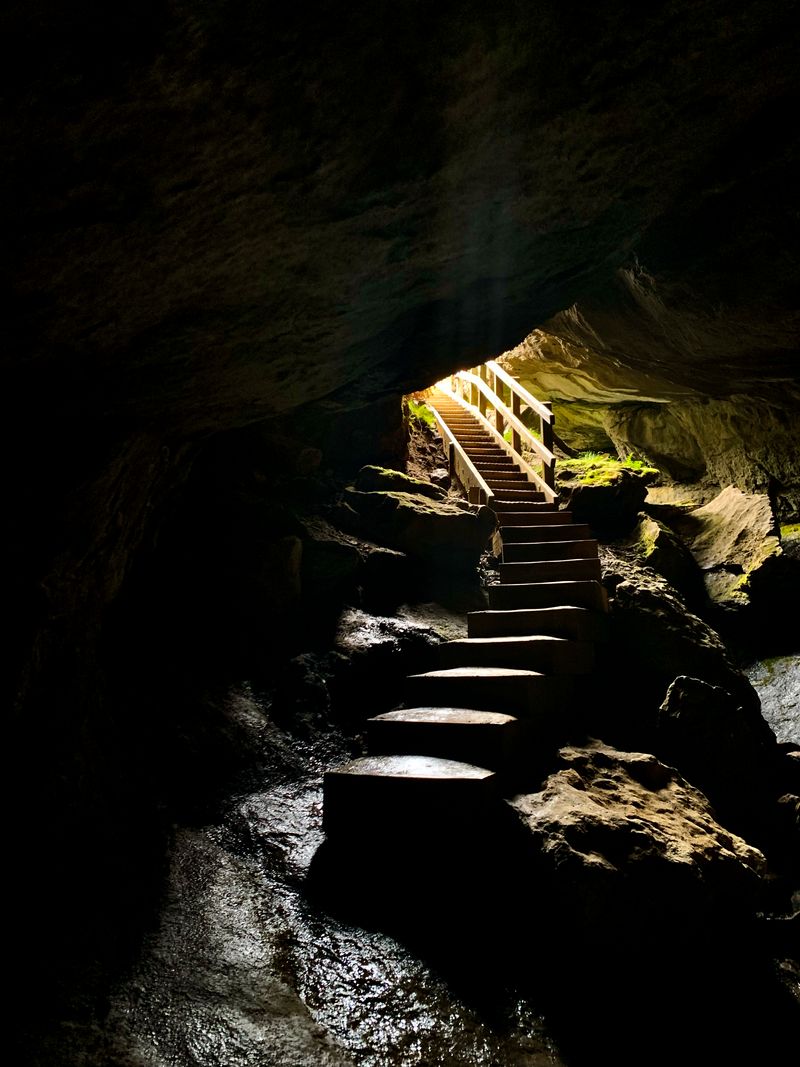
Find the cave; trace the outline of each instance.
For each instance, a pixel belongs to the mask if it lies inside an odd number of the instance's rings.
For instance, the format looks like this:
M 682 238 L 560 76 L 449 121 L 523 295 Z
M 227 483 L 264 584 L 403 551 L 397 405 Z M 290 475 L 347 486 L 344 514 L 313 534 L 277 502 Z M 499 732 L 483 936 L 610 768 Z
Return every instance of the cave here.
M 675 0 L 648 5 L 532 3 L 260 4 L 246 0 L 11 2 L 3 13 L 5 594 L 8 611 L 0 684 L 8 711 L 11 1059 L 34 1067 L 412 1067 L 425 1064 L 542 1065 L 790 1062 L 800 1020 L 799 716 L 776 739 L 749 678 L 781 658 L 785 708 L 797 708 L 800 484 L 798 6 L 784 0 Z M 604 887 L 588 908 L 577 886 L 558 923 L 540 891 L 542 859 L 480 832 L 443 856 L 410 838 L 382 858 L 371 839 L 326 858 L 320 810 L 322 773 L 361 751 L 365 719 L 393 708 L 400 683 L 483 602 L 492 551 L 430 555 L 360 525 L 349 492 L 376 469 L 397 489 L 459 496 L 438 437 L 418 414 L 433 384 L 494 359 L 553 408 L 564 472 L 575 455 L 602 453 L 659 475 L 619 529 L 599 523 L 604 583 L 617 605 L 601 683 L 618 716 L 563 773 L 611 781 L 612 751 L 622 751 L 629 772 L 677 788 L 668 744 L 655 760 L 638 713 L 673 705 L 701 715 L 707 752 L 730 765 L 718 810 L 723 836 L 767 857 L 754 899 L 724 880 L 666 920 L 658 905 L 675 889 L 649 866 L 641 896 Z M 719 502 L 754 501 L 736 536 L 759 556 L 752 570 L 727 558 L 678 574 L 675 543 L 707 552 L 692 522 Z M 618 953 L 626 900 L 644 940 Z M 678 770 L 702 797 L 708 767 L 691 759 Z M 627 863 L 609 839 L 604 869 Z M 447 505 L 479 521 L 482 505 Z

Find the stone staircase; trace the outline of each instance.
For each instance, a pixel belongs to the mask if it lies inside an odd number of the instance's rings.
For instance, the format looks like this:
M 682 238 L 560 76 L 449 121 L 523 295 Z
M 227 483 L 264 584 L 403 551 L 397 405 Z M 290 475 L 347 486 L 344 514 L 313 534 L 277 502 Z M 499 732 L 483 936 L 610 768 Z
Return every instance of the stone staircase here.
M 514 458 L 464 405 L 444 393 L 435 394 L 432 404 L 493 494 L 488 501 L 498 520 L 495 549 L 500 558 L 499 583 L 488 587 L 488 609 L 468 613 L 468 636 L 438 645 L 432 670 L 407 677 L 396 708 L 366 722 L 367 755 L 327 772 L 324 779 L 324 827 L 328 837 L 351 836 L 378 824 L 383 832 L 476 826 L 498 799 L 524 789 L 542 758 L 569 740 L 590 699 L 596 643 L 605 640 L 607 598 L 601 582 L 597 543 L 586 525 L 573 522 L 571 514 L 545 498 L 523 460 Z

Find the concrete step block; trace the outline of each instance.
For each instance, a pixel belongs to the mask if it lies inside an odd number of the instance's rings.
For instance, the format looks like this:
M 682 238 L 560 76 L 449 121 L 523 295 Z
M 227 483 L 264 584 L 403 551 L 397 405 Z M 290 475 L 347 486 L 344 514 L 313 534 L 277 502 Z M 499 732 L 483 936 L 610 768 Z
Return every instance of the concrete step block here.
M 561 525 L 572 522 L 571 513 L 554 509 L 553 505 L 545 503 L 531 503 L 529 508 L 522 510 L 507 510 L 495 501 L 493 508 L 497 516 L 500 527 L 509 526 Z
M 498 667 L 475 667 L 471 666 L 436 670 L 409 676 L 406 680 L 406 702 L 415 705 L 459 706 L 505 713 L 527 721 L 538 716 L 551 715 L 568 705 L 575 693 L 575 675 L 551 675 L 529 670 Z

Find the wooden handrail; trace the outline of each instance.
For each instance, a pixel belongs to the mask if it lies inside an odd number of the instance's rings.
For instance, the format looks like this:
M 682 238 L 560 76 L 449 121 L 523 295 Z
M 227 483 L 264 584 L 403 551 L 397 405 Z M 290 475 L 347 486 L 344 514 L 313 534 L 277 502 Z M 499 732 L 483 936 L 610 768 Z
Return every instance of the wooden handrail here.
M 484 366 L 458 372 L 452 375 L 449 384 L 441 382 L 439 386 L 475 415 L 508 453 L 544 491 L 548 499 L 552 501 L 556 498 L 555 486 L 554 417 L 549 404 L 539 401 L 494 361 L 488 361 Z M 534 435 L 521 419 L 523 404 L 539 417 L 541 439 Z M 536 455 L 542 466 L 541 477 L 522 455 L 522 440 Z M 499 393 L 504 392 L 503 385 L 509 389 L 510 408 Z M 487 417 L 487 407 L 494 409 L 494 426 Z M 509 445 L 503 434 L 511 430 L 511 441 Z M 447 430 L 447 440 L 454 440 Z M 468 398 L 460 394 L 468 390 Z
M 484 394 L 496 411 L 500 411 L 505 417 L 507 422 L 523 437 L 528 441 L 533 448 L 547 464 L 553 464 L 556 458 L 554 453 L 535 437 L 528 427 L 511 411 L 507 407 L 491 388 L 478 376 L 471 372 L 461 372 L 460 376 L 463 380 L 476 385 L 480 392 Z M 552 417 L 552 413 L 547 412 Z
M 455 468 L 460 481 L 464 484 L 472 503 L 479 503 L 490 504 L 494 497 L 494 493 L 470 459 L 468 455 L 451 431 L 436 408 L 434 401 L 428 400 L 427 405 L 431 410 L 442 435 L 447 442 L 449 447 L 451 471 Z M 457 464 L 456 457 L 461 461 Z M 475 500 L 475 495 L 480 498 Z M 477 490 L 476 494 L 471 490 Z
M 552 411 L 521 386 L 519 382 L 510 375 L 494 361 L 489 361 L 484 365 L 510 388 L 520 399 L 546 422 L 552 424 L 554 417 Z

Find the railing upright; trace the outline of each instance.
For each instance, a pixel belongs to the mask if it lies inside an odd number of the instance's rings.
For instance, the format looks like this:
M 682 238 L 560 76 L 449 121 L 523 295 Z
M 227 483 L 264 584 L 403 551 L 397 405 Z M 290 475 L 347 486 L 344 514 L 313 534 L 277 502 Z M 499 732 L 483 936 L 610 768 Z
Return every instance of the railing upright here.
M 521 399 L 515 391 L 511 390 L 511 410 L 513 415 L 520 420 L 521 417 Z M 512 426 L 512 446 L 515 451 L 521 454 L 521 440 L 520 435 L 516 428 Z
M 540 424 L 540 432 L 542 444 L 552 452 L 554 447 L 554 420 L 552 417 L 552 402 L 542 402 L 551 414 L 551 420 L 546 420 L 541 414 L 539 418 Z M 555 464 L 543 464 L 542 475 L 545 482 L 551 489 L 555 489 Z
M 498 381 L 496 373 L 492 370 L 491 374 L 490 383 L 492 390 L 500 399 L 505 404 L 504 389 L 504 384 Z M 505 420 L 501 408 L 496 406 L 495 413 L 494 423 L 496 431 L 502 435 L 505 429 Z

